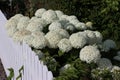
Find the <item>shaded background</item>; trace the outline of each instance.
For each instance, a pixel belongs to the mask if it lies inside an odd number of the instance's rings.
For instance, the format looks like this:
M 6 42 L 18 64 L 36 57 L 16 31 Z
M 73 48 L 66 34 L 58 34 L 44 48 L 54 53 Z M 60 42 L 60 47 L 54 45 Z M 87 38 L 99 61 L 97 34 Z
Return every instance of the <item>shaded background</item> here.
M 83 22 L 92 21 L 93 23 L 94 30 L 96 30 L 100 31 L 103 35 L 104 39 L 111 39 L 115 40 L 118 46 L 118 49 L 120 49 L 120 4 L 120 0 L 87 0 L 0 0 L 0 8 L 4 13 L 8 19 L 12 16 L 16 14 L 16 13 L 20 13 L 27 16 L 31 17 L 33 16 L 35 11 L 40 8 L 44 8 L 48 9 L 59 10 L 63 11 L 65 14 L 69 15 L 73 15 L 77 16 L 80 21 Z

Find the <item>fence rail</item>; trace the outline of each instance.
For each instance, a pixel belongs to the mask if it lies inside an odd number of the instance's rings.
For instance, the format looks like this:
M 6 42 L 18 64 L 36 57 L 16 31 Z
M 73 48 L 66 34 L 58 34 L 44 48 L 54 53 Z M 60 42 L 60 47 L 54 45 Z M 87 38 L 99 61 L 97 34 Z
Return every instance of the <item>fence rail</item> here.
M 5 71 L 8 77 L 9 73 L 8 68 L 13 68 L 14 70 L 15 75 L 14 76 L 13 80 L 17 80 L 15 79 L 17 78 L 19 74 L 19 70 L 23 65 L 24 69 L 22 72 L 22 76 L 20 80 L 52 80 L 53 78 L 52 72 L 50 71 L 48 71 L 47 66 L 42 64 L 44 63 L 41 60 L 40 62 L 37 55 L 36 57 L 36 55 L 27 44 L 23 43 L 22 44 L 13 42 L 13 40 L 7 36 L 7 35 L 6 31 L 4 27 L 7 20 L 6 19 L 1 11 L 0 12 L 0 57 L 2 61 L 3 65 L 5 69 Z

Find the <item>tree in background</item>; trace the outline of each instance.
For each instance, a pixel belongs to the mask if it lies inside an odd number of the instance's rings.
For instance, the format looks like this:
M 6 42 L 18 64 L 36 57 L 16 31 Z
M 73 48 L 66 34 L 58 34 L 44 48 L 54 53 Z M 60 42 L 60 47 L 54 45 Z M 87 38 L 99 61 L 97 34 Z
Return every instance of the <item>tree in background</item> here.
M 10 7 L 9 2 L 10 4 L 9 0 L 0 0 L 0 9 L 4 14 L 4 15 L 8 17 L 9 16 L 11 15 L 7 14 L 10 12 Z

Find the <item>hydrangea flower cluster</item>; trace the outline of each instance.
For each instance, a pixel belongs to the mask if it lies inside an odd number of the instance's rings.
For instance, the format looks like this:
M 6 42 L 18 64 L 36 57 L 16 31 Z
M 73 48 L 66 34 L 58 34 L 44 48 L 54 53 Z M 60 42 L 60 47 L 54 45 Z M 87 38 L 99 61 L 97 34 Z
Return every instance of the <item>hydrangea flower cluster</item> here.
M 112 64 L 110 60 L 106 58 L 101 58 L 101 60 L 100 58 L 98 62 L 97 60 L 97 64 L 100 69 L 105 69 L 103 68 L 110 69 L 112 68 Z
M 86 61 L 88 63 L 95 62 L 96 63 L 101 57 L 100 51 L 94 46 L 85 46 L 85 47 L 81 49 L 80 54 L 79 56 L 82 61 Z
M 60 41 L 58 44 L 59 49 L 63 52 L 67 52 L 71 50 L 72 48 L 71 44 L 69 40 L 70 39 L 65 39 L 65 38 L 61 40 Z
M 116 45 L 114 41 L 109 39 L 107 41 L 106 39 L 103 43 L 103 50 L 107 52 L 108 51 L 111 49 L 115 49 L 116 47 Z
M 69 16 L 65 14 L 61 11 L 57 10 L 47 10 L 43 8 L 36 10 L 35 15 L 36 16 L 34 16 L 30 18 L 21 14 L 17 14 L 9 19 L 6 24 L 6 28 L 9 36 L 13 38 L 14 41 L 19 42 L 23 42 L 27 43 L 30 47 L 34 48 L 34 50 L 40 58 L 41 59 L 46 56 L 44 52 L 44 51 L 49 50 L 45 53 L 50 52 L 49 56 L 51 56 L 55 61 L 56 63 L 54 64 L 57 64 L 57 60 L 58 58 L 58 62 L 59 60 L 58 56 L 56 60 L 52 55 L 54 54 L 54 57 L 57 55 L 56 50 L 59 52 L 60 51 L 62 51 L 62 53 L 58 55 L 68 58 L 70 58 L 65 56 L 71 54 L 71 50 L 72 51 L 72 55 L 77 55 L 77 57 L 71 59 L 74 60 L 78 58 L 80 60 L 89 64 L 93 63 L 97 64 L 97 67 L 101 69 L 107 68 L 112 69 L 113 68 L 112 61 L 111 61 L 107 58 L 103 58 L 101 52 L 105 52 L 104 53 L 108 52 L 112 49 L 116 49 L 116 45 L 114 41 L 109 39 L 104 41 L 103 42 L 103 37 L 101 33 L 98 31 L 94 31 L 90 30 L 93 29 L 92 22 L 86 22 L 88 23 L 80 22 L 77 18 L 77 17 L 73 15 Z M 65 64 L 68 64 L 63 67 L 63 64 L 61 67 L 62 71 L 63 70 L 71 66 L 71 63 L 66 63 L 62 62 Z M 113 58 L 120 61 L 120 52 L 118 52 L 118 55 Z M 101 50 L 99 49 L 99 45 L 101 45 Z M 78 49 L 79 51 L 80 52 L 76 53 L 73 52 L 77 52 Z M 68 59 L 64 59 L 69 61 L 70 62 L 70 60 Z M 51 51 L 54 51 L 53 54 Z

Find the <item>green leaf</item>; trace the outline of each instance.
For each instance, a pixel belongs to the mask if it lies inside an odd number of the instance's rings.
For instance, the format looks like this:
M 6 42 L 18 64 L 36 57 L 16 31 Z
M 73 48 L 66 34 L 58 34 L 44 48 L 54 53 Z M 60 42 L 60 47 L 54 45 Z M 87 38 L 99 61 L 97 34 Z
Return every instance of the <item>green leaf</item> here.
M 22 66 L 19 70 L 19 74 L 16 79 L 17 80 L 19 80 L 22 76 L 22 72 L 20 72 L 24 70 L 24 66 Z
M 14 72 L 13 68 L 10 68 L 8 69 L 9 71 L 10 72 L 8 78 L 7 76 L 7 80 L 12 80 L 12 79 L 14 76 Z
M 24 71 L 24 66 L 23 66 L 19 69 L 19 74 L 23 69 Z
M 59 57 L 60 56 L 64 55 L 64 52 L 63 52 L 59 50 L 58 53 Z
M 18 77 L 15 79 L 18 80 L 22 77 L 22 73 L 19 73 Z

